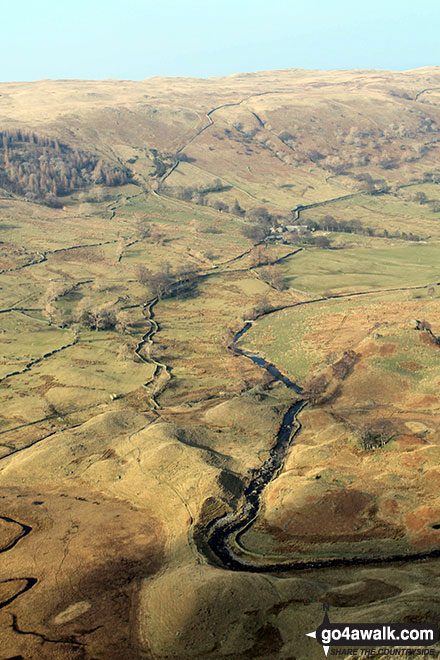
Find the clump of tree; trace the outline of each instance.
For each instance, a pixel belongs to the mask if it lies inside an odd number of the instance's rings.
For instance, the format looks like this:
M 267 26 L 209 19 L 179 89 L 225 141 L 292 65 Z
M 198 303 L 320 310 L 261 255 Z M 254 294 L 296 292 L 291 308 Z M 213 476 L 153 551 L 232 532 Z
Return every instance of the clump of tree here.
M 267 282 L 274 288 L 280 291 L 287 289 L 287 283 L 282 270 L 279 264 L 273 264 L 261 268 L 260 273 L 263 279 Z
M 343 356 L 331 365 L 331 369 L 333 377 L 339 380 L 344 380 L 352 370 L 356 363 L 359 359 L 361 355 L 350 349 L 344 352 Z
M 193 272 L 189 271 L 185 266 L 177 267 L 173 267 L 168 263 L 164 263 L 157 271 L 153 271 L 142 264 L 138 265 L 136 272 L 136 277 L 141 284 L 149 289 L 152 295 L 160 299 L 168 297 L 187 295 L 191 292 L 194 292 L 196 287 L 196 280 Z
M 186 153 L 182 152 L 178 152 L 174 154 L 174 160 L 177 162 L 184 162 L 191 163 L 196 161 L 197 160 L 193 157 L 188 156 Z
M 152 232 L 152 226 L 146 218 L 137 218 L 135 225 L 135 235 L 138 240 L 141 240 L 150 237 Z
M 425 192 L 421 191 L 417 191 L 413 196 L 413 201 L 414 201 L 420 204 L 426 204 L 430 201 L 427 196 Z
M 130 328 L 129 317 L 127 311 L 119 308 L 115 303 L 108 302 L 101 304 L 97 304 L 92 298 L 82 298 L 74 312 L 73 319 L 80 326 L 92 330 L 115 330 L 123 334 L 128 333 Z
M 323 249 L 328 249 L 331 245 L 330 241 L 326 236 L 320 235 L 306 235 L 301 238 L 303 243 Z
M 38 200 L 52 206 L 61 206 L 58 197 L 70 194 L 76 190 L 95 184 L 103 184 L 107 186 L 116 186 L 126 184 L 129 179 L 128 171 L 107 162 L 90 153 L 77 149 L 73 149 L 55 139 L 38 136 L 34 133 L 21 130 L 0 131 L 0 186 L 13 193 L 26 196 L 26 198 Z
M 329 239 L 325 236 L 320 235 L 322 236 L 310 237 L 315 240 L 313 240 L 313 244 L 317 247 L 323 249 L 327 249 L 331 246 Z
M 241 231 L 244 236 L 253 242 L 258 243 L 264 240 L 268 236 L 270 232 L 269 228 L 256 224 L 243 224 Z
M 172 156 L 159 153 L 155 148 L 150 149 L 150 154 L 154 165 L 154 169 L 149 176 L 160 179 L 166 174 L 168 169 L 171 168 L 174 162 Z
M 267 264 L 270 260 L 270 256 L 267 250 L 267 247 L 262 245 L 258 245 L 253 248 L 249 255 L 250 263 L 251 267 L 256 268 L 263 265 Z
M 71 291 L 76 285 L 64 279 L 59 280 L 54 280 L 49 282 L 41 300 L 42 303 L 43 313 L 50 325 L 55 325 L 59 327 L 63 327 L 67 325 L 67 320 L 61 310 L 56 304 L 57 300 Z
M 417 242 L 423 239 L 417 234 L 395 231 L 397 232 L 390 232 L 386 229 L 382 230 L 377 228 L 373 228 L 363 225 L 360 221 L 355 219 L 351 220 L 339 220 L 330 215 L 327 215 L 321 218 L 312 220 L 308 219 L 301 219 L 300 224 L 305 225 L 310 232 L 319 231 L 324 231 L 372 236 L 384 238 L 394 238 Z M 302 238 L 303 243 L 316 244 L 317 237 L 307 236 Z M 326 243 L 320 247 L 329 247 Z
M 265 225 L 272 225 L 271 221 L 272 217 L 270 213 L 266 207 L 255 207 L 246 211 L 246 219 L 252 222 L 256 222 Z
M 423 181 L 425 182 L 440 183 L 440 173 L 439 171 L 433 172 L 435 171 L 425 171 L 423 175 Z
M 233 205 L 230 210 L 231 210 L 231 213 L 240 217 L 244 216 L 246 212 L 240 205 L 237 199 L 235 199 L 235 201 Z
M 419 191 L 413 195 L 412 200 L 422 205 L 428 205 L 432 211 L 436 212 L 440 212 L 440 204 L 439 200 L 435 199 L 429 199 L 425 192 Z
M 396 97 L 408 100 L 412 99 L 411 98 L 411 97 L 407 91 L 399 89 L 395 88 L 397 89 L 391 89 L 389 92 L 390 95 Z
M 126 338 L 121 341 L 116 356 L 118 360 L 123 362 L 134 361 L 141 361 L 136 353 L 137 342 L 134 339 Z
M 247 312 L 243 315 L 244 320 L 249 319 L 256 319 L 262 315 L 266 314 L 275 310 L 276 308 L 268 299 L 266 296 L 262 296 L 257 302 L 252 309 Z
M 364 172 L 354 175 L 354 178 L 361 183 L 360 190 L 373 195 L 387 191 L 389 188 L 385 179 L 381 178 L 374 178 L 369 172 Z M 385 165 L 387 164 L 384 160 Z M 383 168 L 387 169 L 386 167 Z
M 215 209 L 220 212 L 226 212 L 229 210 L 229 206 L 226 203 L 221 200 L 214 200 L 211 205 Z
M 183 201 L 192 202 L 201 205 L 208 205 L 207 195 L 211 193 L 218 193 L 231 190 L 232 186 L 223 182 L 219 178 L 215 178 L 212 182 L 195 186 L 173 186 L 166 184 L 160 185 L 160 191 L 166 195 Z M 227 206 L 226 208 L 222 210 L 227 210 Z
M 381 168 L 386 170 L 390 170 L 398 168 L 400 166 L 400 162 L 395 158 L 389 157 L 385 157 L 381 159 L 380 159 L 378 163 Z
M 245 211 L 245 218 L 247 222 L 259 225 L 263 227 L 269 232 L 271 227 L 275 227 L 289 222 L 289 219 L 279 214 L 270 212 L 266 207 L 253 207 Z
M 124 342 L 119 347 L 117 354 L 117 359 L 120 361 L 129 361 L 133 360 L 133 352 L 132 347 L 128 344 Z
M 280 140 L 284 141 L 282 142 L 288 143 L 294 140 L 295 139 L 293 135 L 287 130 L 283 130 L 278 136 Z
M 396 434 L 394 427 L 391 421 L 386 419 L 378 419 L 371 422 L 366 423 L 356 430 L 356 434 L 359 444 L 362 449 L 367 451 L 374 450 L 384 447 Z

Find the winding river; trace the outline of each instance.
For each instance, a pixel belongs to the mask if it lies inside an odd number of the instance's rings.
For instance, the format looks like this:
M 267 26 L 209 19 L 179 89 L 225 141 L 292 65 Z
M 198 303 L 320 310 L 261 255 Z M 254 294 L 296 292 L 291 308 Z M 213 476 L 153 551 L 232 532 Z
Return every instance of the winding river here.
M 214 563 L 230 570 L 252 572 L 279 572 L 319 568 L 388 563 L 412 560 L 423 560 L 440 557 L 440 548 L 431 551 L 407 553 L 383 556 L 378 555 L 364 556 L 340 557 L 299 561 L 263 562 L 257 555 L 253 563 L 244 561 L 241 556 L 234 551 L 234 547 L 242 534 L 255 522 L 260 510 L 262 494 L 266 486 L 279 475 L 301 425 L 297 418 L 299 413 L 307 403 L 305 399 L 297 399 L 285 414 L 274 444 L 267 459 L 260 468 L 253 470 L 243 493 L 245 501 L 243 508 L 214 519 L 205 530 L 205 541 L 209 547 L 209 554 L 214 556 Z M 237 347 L 237 342 L 252 326 L 252 322 L 247 322 L 240 331 L 236 333 L 229 349 L 235 353 L 247 358 L 270 373 L 275 380 L 283 383 L 297 394 L 301 394 L 301 388 L 282 373 L 273 365 L 260 356 Z M 258 320 L 271 312 L 258 316 Z M 203 547 L 198 548 L 203 552 Z

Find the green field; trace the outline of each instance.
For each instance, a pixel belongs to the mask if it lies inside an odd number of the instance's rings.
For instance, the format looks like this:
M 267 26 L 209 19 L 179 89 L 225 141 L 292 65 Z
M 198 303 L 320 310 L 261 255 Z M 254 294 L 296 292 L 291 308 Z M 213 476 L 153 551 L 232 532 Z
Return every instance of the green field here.
M 270 314 L 258 320 L 239 342 L 240 347 L 261 353 L 268 361 L 278 366 L 282 365 L 282 370 L 295 380 L 301 382 L 317 368 L 325 363 L 328 356 L 339 357 L 345 350 L 354 349 L 373 333 L 375 325 L 386 327 L 386 336 L 390 332 L 387 319 L 393 324 L 405 323 L 409 326 L 412 318 L 437 318 L 440 303 L 439 299 L 414 298 L 413 293 L 410 291 L 354 297 L 302 305 Z M 409 335 L 406 329 L 397 330 L 397 342 L 407 347 L 392 357 L 380 361 L 381 369 L 394 369 L 400 361 L 418 359 L 411 354 L 416 350 L 414 346 L 414 330 Z M 432 364 L 432 349 L 425 351 L 426 355 L 421 359 L 425 370 L 418 374 L 418 380 L 426 374 L 426 383 L 430 383 L 439 366 L 436 361 Z M 379 327 L 378 333 L 385 332 L 384 328 Z M 408 355 L 404 359 L 405 349 Z
M 331 291 L 337 293 L 360 291 L 372 289 L 393 288 L 422 285 L 440 281 L 440 272 L 439 257 L 440 245 L 436 243 L 428 244 L 404 244 L 390 247 L 384 241 L 374 247 L 332 250 L 307 249 L 291 258 L 283 267 L 283 273 L 290 288 L 297 292 L 307 296 L 315 297 Z

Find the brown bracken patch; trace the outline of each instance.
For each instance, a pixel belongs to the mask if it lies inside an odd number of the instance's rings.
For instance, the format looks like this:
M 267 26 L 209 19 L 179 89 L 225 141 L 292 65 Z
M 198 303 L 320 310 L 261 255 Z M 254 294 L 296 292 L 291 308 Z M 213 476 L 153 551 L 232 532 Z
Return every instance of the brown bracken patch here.
M 397 363 L 399 364 L 397 365 L 402 368 L 406 369 L 410 371 L 415 372 L 419 371 L 422 367 L 420 364 L 414 361 L 405 361 Z
M 440 506 L 433 507 L 427 506 L 422 506 L 406 514 L 404 518 L 405 523 L 409 531 L 419 531 L 440 519 Z

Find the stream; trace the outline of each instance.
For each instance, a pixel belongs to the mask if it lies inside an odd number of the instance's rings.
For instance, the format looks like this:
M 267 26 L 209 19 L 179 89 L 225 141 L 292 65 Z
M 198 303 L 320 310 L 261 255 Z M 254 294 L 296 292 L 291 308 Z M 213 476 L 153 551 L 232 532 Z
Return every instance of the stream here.
M 212 522 L 208 529 L 208 545 L 225 568 L 236 570 L 258 571 L 265 570 L 278 570 L 271 567 L 263 567 L 246 564 L 234 554 L 230 546 L 230 540 L 236 535 L 243 532 L 257 517 L 260 507 L 261 496 L 267 484 L 278 475 L 283 466 L 294 437 L 301 427 L 295 418 L 306 403 L 304 399 L 299 399 L 293 404 L 284 415 L 282 422 L 277 435 L 277 441 L 270 451 L 269 455 L 260 468 L 252 470 L 250 480 L 244 491 L 246 503 L 242 510 L 237 514 L 228 514 Z M 252 322 L 247 322 L 240 331 L 236 333 L 229 347 L 234 353 L 246 357 L 269 372 L 275 380 L 283 383 L 298 394 L 302 391 L 300 387 L 283 374 L 273 365 L 260 356 L 244 350 L 237 346 L 237 342 L 252 326 Z
M 286 412 L 278 432 L 276 442 L 270 451 L 269 456 L 259 468 L 251 471 L 250 478 L 243 493 L 246 502 L 242 508 L 215 519 L 210 523 L 205 531 L 206 542 L 215 558 L 215 564 L 229 570 L 252 572 L 279 572 L 317 568 L 349 566 L 387 563 L 412 560 L 423 560 L 440 557 L 440 548 L 431 551 L 395 554 L 384 557 L 379 555 L 326 558 L 264 563 L 255 555 L 255 563 L 248 563 L 233 551 L 234 545 L 244 533 L 257 519 L 261 503 L 261 497 L 265 488 L 282 470 L 290 449 L 293 445 L 293 440 L 301 428 L 297 416 L 307 403 L 304 399 L 298 399 Z M 229 349 L 236 354 L 247 358 L 270 373 L 275 380 L 283 383 L 299 395 L 302 391 L 299 386 L 260 356 L 240 348 L 235 344 L 252 326 L 254 322 L 247 322 L 240 331 L 236 333 Z

